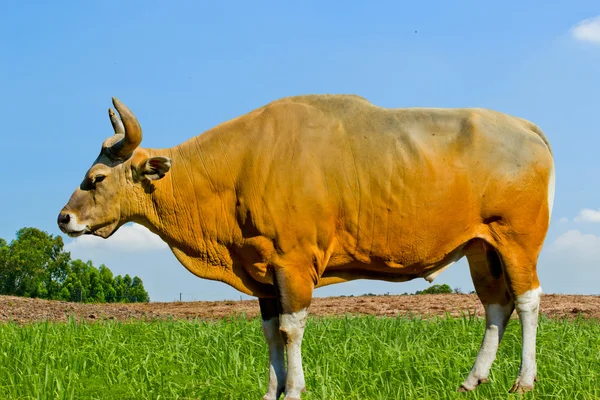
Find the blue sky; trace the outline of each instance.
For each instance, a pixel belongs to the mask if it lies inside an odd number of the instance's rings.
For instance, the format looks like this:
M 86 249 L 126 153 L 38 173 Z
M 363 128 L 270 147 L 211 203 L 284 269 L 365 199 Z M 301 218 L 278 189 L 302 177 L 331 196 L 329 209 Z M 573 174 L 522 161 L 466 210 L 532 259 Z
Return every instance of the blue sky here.
M 144 128 L 144 147 L 171 147 L 211 127 L 283 96 L 312 93 L 356 93 L 381 106 L 487 107 L 529 119 L 541 126 L 552 143 L 557 171 L 556 198 L 552 223 L 538 268 L 544 291 L 555 293 L 600 293 L 600 190 L 598 185 L 600 132 L 600 18 L 598 1 L 560 2 L 501 2 L 493 6 L 471 1 L 459 2 L 204 2 L 182 1 L 25 2 L 7 1 L 0 12 L 0 129 L 3 165 L 0 169 L 0 236 L 10 241 L 19 228 L 30 225 L 57 235 L 56 216 L 97 155 L 102 141 L 112 133 L 106 112 L 111 96 L 117 96 L 132 108 Z M 127 225 L 108 241 L 88 237 L 65 241 L 73 256 L 105 263 L 116 273 L 140 275 L 154 300 L 171 300 L 179 297 L 201 299 L 239 298 L 239 293 L 223 284 L 196 279 L 181 266 L 159 240 L 140 227 Z M 397 284 L 361 281 L 318 289 L 316 295 L 410 292 L 428 286 L 424 280 Z M 462 261 L 439 276 L 436 282 L 472 290 L 467 264 Z

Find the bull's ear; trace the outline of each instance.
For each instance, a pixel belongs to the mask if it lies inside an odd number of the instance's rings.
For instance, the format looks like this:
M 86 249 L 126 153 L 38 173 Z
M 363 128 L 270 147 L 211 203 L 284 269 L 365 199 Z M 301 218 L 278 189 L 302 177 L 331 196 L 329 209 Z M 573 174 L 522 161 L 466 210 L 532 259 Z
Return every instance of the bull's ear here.
M 148 158 L 139 163 L 136 168 L 139 177 L 143 179 L 153 180 L 157 180 L 163 178 L 170 169 L 171 165 L 171 161 L 169 158 L 161 156 L 154 157 Z

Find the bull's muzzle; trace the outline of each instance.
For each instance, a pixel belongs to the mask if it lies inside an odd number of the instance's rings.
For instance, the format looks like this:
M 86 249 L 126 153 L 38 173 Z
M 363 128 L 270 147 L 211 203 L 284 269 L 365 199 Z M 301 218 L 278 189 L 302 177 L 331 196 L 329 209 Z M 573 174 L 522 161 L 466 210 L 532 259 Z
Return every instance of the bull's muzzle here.
M 60 229 L 63 233 L 69 233 L 68 230 L 69 224 L 71 220 L 71 215 L 68 213 L 61 211 L 62 212 L 58 215 L 57 222 Z
M 70 214 L 61 212 L 58 217 L 57 221 L 59 226 L 64 226 L 68 224 L 70 220 Z
M 57 222 L 59 227 L 62 232 L 72 237 L 76 237 L 82 234 L 89 232 L 89 228 L 85 225 L 79 224 L 76 216 L 71 213 L 67 212 L 64 210 L 58 215 Z

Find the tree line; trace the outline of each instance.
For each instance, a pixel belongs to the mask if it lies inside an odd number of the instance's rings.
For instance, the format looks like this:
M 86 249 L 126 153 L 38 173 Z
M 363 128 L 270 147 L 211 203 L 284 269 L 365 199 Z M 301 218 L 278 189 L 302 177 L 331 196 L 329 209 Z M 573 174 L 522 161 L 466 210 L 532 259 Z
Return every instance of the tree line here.
M 72 260 L 69 252 L 65 251 L 62 237 L 58 235 L 54 236 L 35 228 L 27 227 L 18 231 L 15 239 L 9 243 L 0 237 L 0 294 L 79 302 L 128 302 L 149 302 L 149 296 L 144 288 L 142 280 L 136 276 L 132 279 L 129 275 L 121 276 L 114 276 L 111 270 L 103 264 L 96 268 L 91 261 Z

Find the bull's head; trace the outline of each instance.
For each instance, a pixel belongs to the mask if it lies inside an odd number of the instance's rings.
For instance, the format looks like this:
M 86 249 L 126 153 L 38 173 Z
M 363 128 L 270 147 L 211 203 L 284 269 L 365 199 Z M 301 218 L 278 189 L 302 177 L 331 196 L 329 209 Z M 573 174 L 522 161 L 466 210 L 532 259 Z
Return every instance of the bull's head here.
M 110 108 L 109 115 L 115 134 L 104 141 L 100 154 L 86 174 L 82 182 L 72 195 L 68 203 L 61 211 L 58 217 L 58 224 L 62 232 L 74 237 L 84 234 L 92 234 L 106 238 L 113 234 L 120 226 L 139 215 L 146 202 L 150 202 L 148 187 L 149 181 L 161 179 L 170 169 L 171 159 L 162 156 L 150 157 L 147 150 L 138 147 L 142 140 L 141 128 L 135 116 L 123 103 L 113 97 L 113 103 L 121 118 Z

